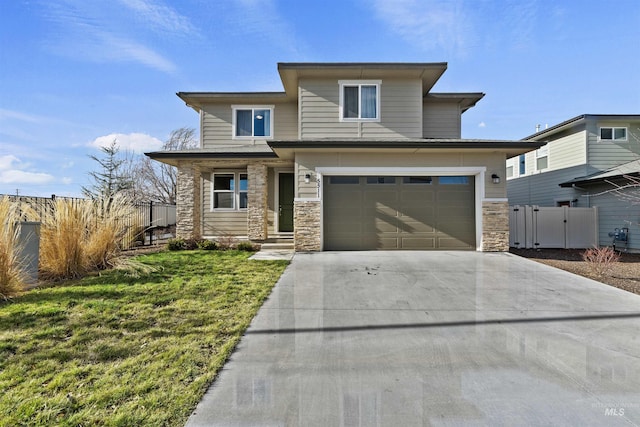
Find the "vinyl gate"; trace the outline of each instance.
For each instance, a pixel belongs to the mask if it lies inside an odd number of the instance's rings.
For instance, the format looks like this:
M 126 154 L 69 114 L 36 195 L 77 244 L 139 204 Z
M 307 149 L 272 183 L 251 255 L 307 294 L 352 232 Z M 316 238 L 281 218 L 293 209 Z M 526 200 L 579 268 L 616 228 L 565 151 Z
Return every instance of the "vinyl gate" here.
M 598 217 L 597 208 L 555 207 L 521 206 L 510 206 L 510 246 L 517 248 L 589 248 L 598 246 Z

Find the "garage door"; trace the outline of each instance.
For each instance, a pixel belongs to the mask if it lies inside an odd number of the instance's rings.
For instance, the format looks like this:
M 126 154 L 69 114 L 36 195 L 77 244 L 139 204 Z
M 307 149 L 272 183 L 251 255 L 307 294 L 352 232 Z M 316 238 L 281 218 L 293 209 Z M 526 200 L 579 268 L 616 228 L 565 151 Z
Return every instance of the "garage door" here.
M 425 176 L 331 176 L 324 178 L 323 200 L 324 212 L 324 250 L 422 249 L 447 250 L 475 249 L 475 229 L 474 176 L 429 177 Z

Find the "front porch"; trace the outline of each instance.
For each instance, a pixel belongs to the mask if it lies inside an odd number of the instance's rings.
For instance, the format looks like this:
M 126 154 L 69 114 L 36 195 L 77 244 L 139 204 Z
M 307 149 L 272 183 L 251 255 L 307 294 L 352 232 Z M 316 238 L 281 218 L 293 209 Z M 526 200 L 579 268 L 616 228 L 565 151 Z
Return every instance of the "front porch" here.
M 178 165 L 177 238 L 198 239 L 203 238 L 215 240 L 232 238 L 238 240 L 246 240 L 266 246 L 293 248 L 294 214 L 293 202 L 296 183 L 294 177 L 294 165 L 291 161 L 269 160 L 248 160 L 233 162 L 226 160 L 211 160 L 200 162 L 185 162 Z

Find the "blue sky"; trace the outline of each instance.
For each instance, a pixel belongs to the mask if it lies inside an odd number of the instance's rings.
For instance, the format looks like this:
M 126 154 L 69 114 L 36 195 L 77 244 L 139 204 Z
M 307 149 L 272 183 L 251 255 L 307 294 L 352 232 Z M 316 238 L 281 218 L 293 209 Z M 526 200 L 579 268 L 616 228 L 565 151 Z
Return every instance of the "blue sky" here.
M 174 95 L 179 91 L 278 91 L 282 89 L 276 62 L 448 62 L 448 70 L 433 90 L 485 92 L 485 98 L 463 116 L 463 138 L 519 139 L 534 132 L 536 124 L 553 125 L 580 114 L 640 114 L 640 4 L 635 0 L 588 1 L 482 0 L 259 0 L 0 0 L 0 194 L 49 195 L 79 195 L 81 186 L 90 184 L 87 173 L 97 165 L 87 156 L 99 154 L 99 146 L 117 140 L 121 148 L 142 152 L 158 149 L 172 130 L 185 126 L 198 128 L 198 115 Z

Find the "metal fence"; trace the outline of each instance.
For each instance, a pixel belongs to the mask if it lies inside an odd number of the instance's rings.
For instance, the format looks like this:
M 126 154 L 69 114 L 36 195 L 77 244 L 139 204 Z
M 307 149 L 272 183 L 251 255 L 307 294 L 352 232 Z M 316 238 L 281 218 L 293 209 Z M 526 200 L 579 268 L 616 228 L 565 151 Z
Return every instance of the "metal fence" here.
M 176 205 L 151 202 L 135 202 L 133 212 L 127 217 L 122 219 L 130 230 L 134 230 L 137 235 L 133 238 L 123 239 L 123 249 L 129 249 L 138 245 L 150 245 L 154 243 L 154 239 L 160 239 L 171 233 L 167 232 L 176 224 Z M 42 222 L 45 218 L 53 212 L 53 202 L 57 200 L 66 200 L 73 204 L 78 204 L 83 203 L 88 199 L 78 198 L 53 196 L 49 198 L 45 197 L 41 197 L 6 195 L 11 202 L 18 203 L 20 210 L 25 210 L 28 206 L 32 212 L 36 212 L 34 220 Z M 0 197 L 5 197 L 5 195 L 0 195 Z

